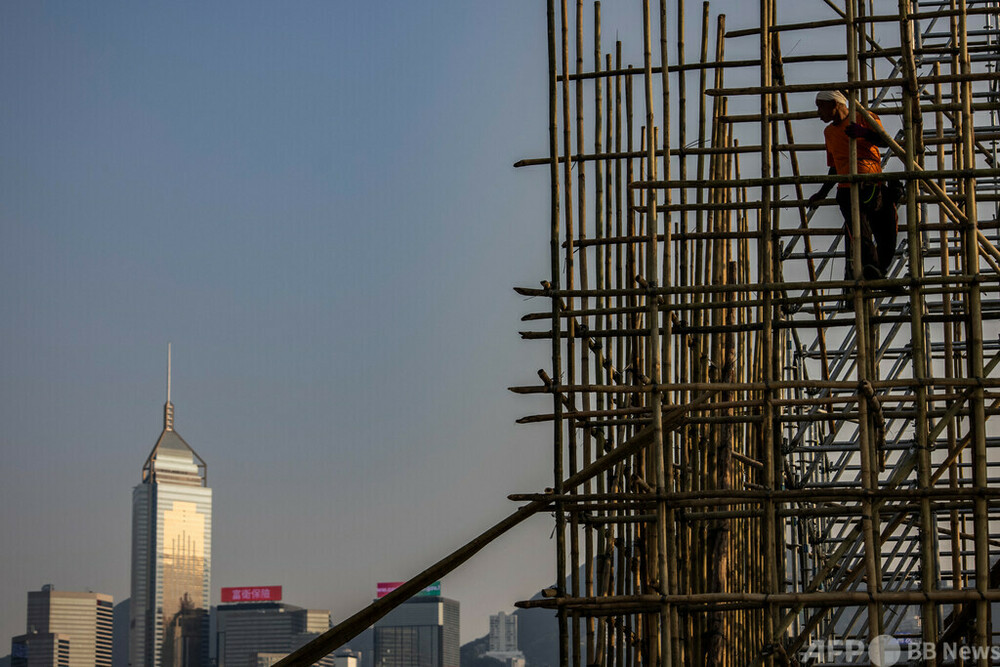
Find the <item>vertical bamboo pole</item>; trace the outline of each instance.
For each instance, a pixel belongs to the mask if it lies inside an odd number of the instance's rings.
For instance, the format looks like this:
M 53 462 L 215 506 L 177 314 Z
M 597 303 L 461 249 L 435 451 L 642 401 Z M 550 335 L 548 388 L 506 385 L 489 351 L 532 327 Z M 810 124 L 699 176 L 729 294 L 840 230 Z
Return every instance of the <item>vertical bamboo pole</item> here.
M 721 285 L 724 281 L 725 270 L 723 257 L 724 239 L 716 238 L 710 242 L 710 274 L 705 284 Z M 717 18 L 714 83 L 716 89 L 722 88 L 724 83 L 722 63 L 724 59 L 725 31 L 725 14 L 719 14 Z M 720 369 L 724 335 L 717 330 L 722 321 L 724 308 L 718 307 L 711 310 L 712 325 L 716 332 L 711 336 L 709 357 Z M 724 127 L 720 120 L 724 99 L 717 97 L 713 100 L 712 121 L 712 146 L 722 148 L 726 146 L 724 135 Z M 725 155 L 715 152 L 712 156 L 710 172 L 713 182 L 724 179 Z M 722 219 L 726 212 L 720 209 L 709 211 L 709 229 L 717 234 L 722 230 Z M 723 188 L 711 187 L 709 191 L 709 198 L 712 204 L 723 204 Z M 718 294 L 710 297 L 719 301 Z
M 762 411 L 760 447 L 764 469 L 763 487 L 767 490 L 774 490 L 776 482 L 776 472 L 781 464 L 778 458 L 777 438 L 774 432 L 775 416 L 774 397 L 771 390 L 765 390 Z M 779 574 L 777 568 L 778 554 L 774 553 L 777 542 L 776 508 L 773 500 L 767 498 L 763 504 L 763 522 L 761 539 L 761 555 L 766 554 L 763 587 L 765 594 L 778 592 Z M 758 248 L 758 281 L 763 284 L 771 283 L 773 274 L 772 239 L 770 226 L 772 205 L 770 188 L 764 185 L 761 189 Z M 764 383 L 768 385 L 778 378 L 774 377 L 773 294 L 770 289 L 762 290 L 760 345 L 761 343 L 761 367 Z M 766 88 L 771 86 L 771 24 L 774 0 L 762 0 L 760 6 L 760 86 Z M 771 122 L 772 96 L 764 93 L 760 101 L 761 172 L 764 176 L 771 174 Z M 765 607 L 764 644 L 772 646 L 778 639 L 775 633 L 776 614 L 780 610 L 769 602 Z M 765 663 L 772 666 L 773 658 L 769 655 Z
M 951 556 L 952 588 L 958 590 L 964 587 L 961 553 L 962 545 L 959 512 L 956 508 L 949 511 L 949 521 L 951 548 Z M 942 325 L 944 349 L 942 366 L 945 378 L 949 380 L 954 377 L 954 360 L 955 352 L 951 325 Z M 936 157 L 936 169 L 940 171 L 945 168 L 944 115 L 939 109 L 935 114 L 935 136 L 937 140 Z M 939 233 L 939 252 L 942 277 L 951 276 L 951 262 L 949 246 L 950 232 L 943 228 Z M 951 417 L 947 424 L 947 441 L 949 458 L 955 457 L 957 445 L 955 419 Z M 958 489 L 960 475 L 958 463 L 954 461 L 949 467 L 949 488 Z M 950 298 L 943 298 L 942 303 L 943 316 L 948 320 L 952 314 L 952 304 Z M 942 86 L 939 81 L 934 87 L 934 100 L 936 105 L 943 104 Z M 941 75 L 940 63 L 935 63 L 933 72 L 936 78 Z M 953 610 L 956 617 L 962 613 L 962 605 L 956 604 Z M 945 180 L 942 176 L 937 184 L 944 190 Z M 943 207 L 939 205 L 939 217 L 943 217 Z
M 614 589 L 615 559 L 618 553 L 614 541 L 615 536 L 614 527 L 603 525 L 604 538 L 601 542 L 605 550 L 598 586 L 599 595 L 613 595 Z M 596 664 L 616 664 L 615 619 L 610 622 L 604 621 L 604 632 L 599 637 L 596 660 Z M 605 175 L 604 235 L 607 239 L 614 235 L 613 162 L 601 160 L 600 164 L 607 164 Z M 608 79 L 607 93 L 605 101 L 605 144 L 610 151 L 613 146 L 613 79 Z M 612 246 L 606 246 L 604 257 L 604 276 L 603 289 L 608 290 L 613 287 L 614 273 L 612 263 Z M 599 490 L 613 491 L 615 467 L 597 481 Z M 608 339 L 605 345 L 605 355 L 617 365 L 620 356 L 616 356 L 616 341 Z M 604 317 L 604 329 L 611 330 L 614 326 L 616 316 L 609 311 Z M 605 368 L 606 384 L 612 384 L 617 381 L 612 371 L 613 365 Z M 610 447 L 614 447 L 617 442 L 617 429 L 612 427 L 609 431 Z M 605 55 L 605 69 L 610 72 L 612 68 L 612 57 L 610 53 Z M 609 408 L 617 405 L 615 395 L 609 394 L 607 400 Z M 617 301 L 608 296 L 603 303 L 609 307 Z M 616 515 L 618 511 L 608 511 L 608 516 Z M 598 45 L 598 58 L 600 58 L 600 50 Z
M 730 523 L 728 519 L 715 519 L 708 548 L 712 551 L 709 592 L 716 593 L 726 592 L 728 588 L 730 553 Z M 707 640 L 704 663 L 706 667 L 720 667 L 728 662 L 729 654 L 727 637 L 724 630 L 725 614 L 719 609 L 710 614 L 706 630 Z M 727 490 L 732 488 L 732 461 L 733 427 L 731 421 L 719 425 L 719 436 L 715 444 L 717 452 L 715 469 L 717 489 Z M 735 319 L 734 310 L 735 293 L 725 292 L 725 306 L 722 325 L 728 329 L 724 335 L 725 339 L 720 381 L 724 383 L 732 383 L 735 376 L 735 334 L 731 327 Z M 726 266 L 726 284 L 736 284 L 736 267 L 733 261 Z M 726 403 L 732 402 L 732 392 L 724 389 L 720 394 L 720 401 Z M 732 417 L 734 410 L 728 407 L 723 413 Z
M 987 489 L 987 458 L 983 377 L 983 343 L 981 297 L 981 288 L 977 280 L 969 283 L 967 308 L 968 318 L 967 330 L 968 378 L 980 381 L 973 390 L 970 402 L 970 422 L 973 447 L 973 486 L 978 489 Z M 976 590 L 982 595 L 976 603 L 976 644 L 987 653 L 992 638 L 989 626 L 989 604 L 983 596 L 989 587 L 990 566 L 989 559 L 989 522 L 987 500 L 978 495 L 974 501 L 973 517 L 975 542 L 975 570 Z M 979 271 L 978 244 L 977 182 L 973 176 L 965 179 L 965 212 L 969 222 L 963 237 L 967 274 L 977 278 Z M 973 83 L 967 79 L 962 84 L 961 134 L 963 143 L 962 169 L 972 169 L 975 165 L 974 117 L 972 109 Z M 971 62 L 968 49 L 967 0 L 959 0 L 959 25 L 960 73 L 964 76 L 971 74 Z M 978 667 L 986 667 L 989 662 L 988 655 L 981 655 L 977 661 Z
M 647 204 L 646 221 L 647 234 L 646 251 L 646 281 L 649 291 L 645 297 L 649 330 L 647 350 L 647 375 L 652 388 L 648 395 L 652 410 L 653 441 L 651 449 L 657 495 L 655 544 L 656 548 L 655 589 L 667 592 L 667 506 L 663 497 L 666 492 L 666 481 L 664 463 L 664 443 L 662 427 L 661 353 L 659 304 L 655 291 L 659 280 L 657 199 L 655 190 L 647 190 L 646 195 Z M 651 40 L 651 25 L 649 0 L 643 1 L 644 68 L 644 84 L 647 136 L 646 166 L 648 179 L 655 180 L 657 175 L 656 144 L 652 132 L 655 123 L 653 101 L 653 86 Z M 670 607 L 665 604 L 660 607 L 656 634 L 659 642 L 651 645 L 651 664 L 672 664 L 670 646 Z
M 566 211 L 566 261 L 567 287 L 573 290 L 576 248 L 574 241 L 571 173 L 575 166 L 580 187 L 577 191 L 579 207 L 577 213 L 579 232 L 576 238 L 585 239 L 586 228 L 583 207 L 585 200 L 583 185 L 585 161 L 574 163 L 572 159 L 573 148 L 570 121 L 569 49 L 569 22 L 567 1 L 563 0 L 562 8 L 563 18 L 563 94 L 565 173 L 567 206 Z M 573 597 L 579 597 L 581 590 L 580 573 L 580 536 L 579 513 L 575 511 L 570 514 L 570 592 Z M 576 335 L 576 317 L 571 317 L 567 323 L 568 334 L 567 347 L 567 381 L 574 386 L 577 381 Z M 569 475 L 575 474 L 579 467 L 578 422 L 572 418 L 569 422 Z M 581 639 L 579 614 L 573 611 L 569 616 L 571 621 L 570 632 L 572 664 L 577 667 L 581 664 L 580 653 Z M 576 126 L 575 131 L 578 153 L 582 153 L 583 130 L 582 81 L 576 81 Z M 578 73 L 582 72 L 582 0 L 576 0 L 575 12 L 576 26 L 576 68 Z M 580 258 L 580 279 L 585 280 L 586 247 L 581 247 Z M 589 353 L 585 345 L 580 345 L 581 360 L 585 363 Z M 576 394 L 570 391 L 567 396 L 571 403 L 576 405 Z M 567 303 L 570 310 L 574 310 L 574 299 L 568 298 Z M 583 401 L 589 401 L 588 395 L 585 391 L 581 397 Z M 570 493 L 575 495 L 578 489 L 571 489 Z M 585 308 L 582 297 L 579 306 Z M 581 282 L 581 288 L 585 288 L 585 283 Z
M 758 552 L 752 539 L 754 523 L 751 519 L 738 519 L 736 537 L 739 555 L 739 577 L 736 590 L 760 591 L 753 574 L 759 571 L 752 555 Z M 754 656 L 753 652 L 758 646 L 753 615 L 750 610 L 742 610 L 738 616 L 742 632 L 737 634 L 738 652 L 734 651 L 734 664 L 749 664 Z M 749 250 L 747 218 L 745 210 L 740 209 L 737 214 L 737 230 L 741 235 L 737 243 L 736 282 L 745 286 L 749 284 Z M 749 334 L 742 334 L 738 342 L 738 358 L 745 361 L 739 365 L 738 381 L 745 383 L 750 379 L 748 372 L 750 355 L 748 342 Z M 752 457 L 753 453 L 749 448 L 747 425 L 739 425 L 740 452 Z M 740 181 L 741 175 L 739 151 L 733 153 L 734 178 Z M 745 187 L 737 188 L 737 201 L 744 204 L 747 198 Z M 744 307 L 737 312 L 739 325 L 749 319 Z M 742 291 L 736 294 L 736 299 L 742 303 L 746 303 L 748 292 Z M 749 398 L 747 392 L 743 391 L 738 395 L 743 399 Z
M 701 44 L 699 89 L 698 126 L 698 147 L 703 149 L 706 145 L 707 90 L 708 56 L 709 30 L 709 4 L 707 0 L 703 2 Z M 705 374 L 704 353 L 704 336 L 695 336 L 695 345 L 692 350 L 693 357 L 692 362 L 696 381 L 704 381 Z M 704 281 L 704 261 L 703 248 L 704 244 L 700 238 L 694 242 L 694 268 L 695 281 Z M 705 212 L 701 204 L 705 203 L 705 188 L 699 187 L 696 193 L 695 231 L 700 233 L 705 231 L 704 218 Z M 705 181 L 705 152 L 698 152 L 696 178 L 700 181 Z M 695 309 L 691 315 L 693 326 L 700 327 L 703 322 L 703 310 Z M 702 303 L 705 297 L 697 293 L 692 300 L 696 303 Z M 700 429 L 696 429 L 695 439 L 701 440 Z
M 770 282 L 783 282 L 780 259 L 780 218 L 781 208 L 773 207 L 764 219 L 770 231 L 768 254 L 771 262 L 769 269 Z M 775 516 L 774 543 L 771 552 L 776 572 L 776 592 L 785 592 L 785 540 L 784 519 Z M 770 378 L 781 379 L 785 350 L 781 342 L 787 331 L 772 326 L 772 340 L 770 359 L 771 368 Z M 771 426 L 771 442 L 774 449 L 773 461 L 774 465 L 773 480 L 774 485 L 782 485 L 784 466 L 781 446 L 782 436 L 780 423 L 776 421 Z M 767 149 L 771 152 L 767 169 L 763 173 L 773 176 L 779 176 L 780 159 L 776 148 L 779 125 L 768 117 L 767 130 Z M 769 35 L 763 57 L 767 64 L 767 78 L 772 86 L 774 82 L 772 54 L 774 50 L 772 41 L 775 35 Z M 768 25 L 773 26 L 778 24 L 776 1 L 770 0 Z M 776 324 L 782 317 L 781 308 L 771 303 L 771 317 Z M 775 184 L 772 189 L 771 202 L 781 200 L 781 185 Z M 768 103 L 769 114 L 774 112 L 776 105 L 776 95 L 770 93 Z M 780 610 L 775 608 L 772 615 L 775 620 L 780 619 Z M 769 399 L 782 397 L 780 390 L 775 390 Z M 772 413 L 775 418 L 779 417 L 780 409 Z M 784 296 L 784 289 L 777 293 Z M 772 299 L 775 293 L 768 291 Z
M 631 74 L 625 76 L 625 137 L 626 149 L 629 155 L 625 162 L 625 189 L 623 193 L 626 199 L 625 214 L 627 236 L 631 239 L 636 239 L 635 191 L 628 187 L 635 179 L 635 160 L 631 157 L 634 153 L 633 94 L 633 78 Z M 640 593 L 640 559 L 642 555 L 637 543 L 637 525 L 631 522 L 625 526 L 626 542 L 631 550 L 627 563 L 628 571 L 626 594 L 633 595 Z M 642 371 L 640 335 L 636 333 L 629 337 L 626 344 L 631 376 L 629 385 L 640 384 Z M 629 614 L 626 618 L 628 630 L 635 639 L 628 648 L 627 657 L 629 667 L 639 664 L 638 654 L 642 646 L 642 634 L 641 617 Z M 623 287 L 631 288 L 635 286 L 639 259 L 637 243 L 630 240 L 626 252 L 626 268 Z M 638 298 L 631 293 L 626 300 L 629 310 L 630 329 L 637 332 L 639 325 Z M 643 475 L 641 454 L 631 458 L 633 475 Z M 627 396 L 630 406 L 637 407 L 638 396 L 630 392 Z M 628 431 L 628 438 L 635 432 L 630 424 Z M 635 514 L 631 509 L 628 514 Z
M 683 67 L 686 61 L 685 44 L 685 0 L 676 0 L 676 19 L 677 63 L 680 68 L 677 75 L 678 99 L 677 127 L 678 135 L 678 178 L 683 181 L 687 179 L 687 106 L 686 102 L 687 72 Z M 692 429 L 689 424 L 678 431 L 679 476 L 676 484 L 679 491 L 688 491 L 692 489 L 690 476 Z M 681 287 L 690 285 L 690 242 L 683 235 L 678 243 L 678 258 L 677 281 Z M 677 381 L 683 383 L 690 380 L 690 352 L 686 343 L 687 337 L 683 336 L 677 339 L 678 353 Z M 688 659 L 687 644 L 682 642 L 682 634 L 690 635 L 691 630 L 690 615 L 686 615 L 677 624 L 675 648 L 677 664 L 685 664 Z M 688 191 L 682 187 L 678 192 L 680 207 L 678 218 L 678 228 L 682 235 L 689 231 Z M 675 592 L 689 592 L 689 575 L 690 559 L 678 559 Z M 686 554 L 690 552 L 689 532 L 686 525 L 679 525 L 676 538 L 679 553 Z M 688 391 L 680 390 L 677 400 L 683 405 L 688 399 Z M 689 298 L 686 294 L 678 295 L 678 303 L 682 305 L 689 303 Z
M 616 544 L 615 594 L 624 596 L 629 554 L 626 550 L 626 542 L 627 528 L 622 524 L 615 524 Z M 616 236 L 620 237 L 624 236 L 623 189 L 623 169 L 622 158 L 617 158 L 615 164 L 615 200 Z M 623 104 L 622 99 L 622 76 L 618 73 L 615 78 L 615 105 L 615 151 L 620 155 L 622 151 Z M 616 664 L 622 667 L 627 667 L 626 617 L 623 613 L 616 616 L 615 633 Z M 626 285 L 623 269 L 625 260 L 623 244 L 619 243 L 615 247 L 616 253 L 615 287 L 621 289 Z M 627 303 L 625 297 L 620 296 L 615 299 L 618 312 L 616 326 L 620 330 L 625 328 L 624 307 Z M 618 367 L 624 367 L 627 363 L 625 348 L 625 337 L 616 336 Z M 622 68 L 622 43 L 616 40 L 615 69 L 620 72 Z M 628 393 L 618 393 L 618 406 L 627 405 Z M 624 427 L 619 427 L 619 442 L 624 441 Z M 621 462 L 619 469 L 623 472 L 626 462 Z M 623 516 L 626 512 L 617 512 L 616 515 Z M 621 378 L 619 382 L 627 382 L 626 378 Z M 618 491 L 622 488 L 619 482 Z
M 555 0 L 548 0 L 547 6 L 549 73 L 550 176 L 551 188 L 550 250 L 551 254 L 550 283 L 555 291 L 560 287 L 560 225 L 558 155 L 558 130 L 557 73 L 555 23 Z M 561 330 L 560 301 L 557 296 L 552 296 L 552 387 L 554 407 L 553 412 L 553 442 L 554 492 L 561 496 L 563 475 L 562 405 L 559 384 L 562 377 L 561 348 L 562 343 Z M 557 541 L 557 589 L 563 590 L 565 583 L 565 526 L 564 503 L 560 500 L 555 505 Z M 565 610 L 560 608 L 557 613 L 559 631 L 560 667 L 568 667 L 567 658 L 568 643 Z
M 624 186 L 623 159 L 619 157 L 615 161 L 615 236 L 622 237 L 625 233 L 623 193 Z M 623 149 L 622 141 L 623 119 L 622 84 L 623 77 L 619 74 L 615 75 L 615 152 L 620 156 Z M 619 242 L 615 244 L 615 270 L 614 283 L 616 288 L 621 289 L 625 287 L 623 268 L 625 261 L 625 245 Z M 616 335 L 615 339 L 617 351 L 617 367 L 625 369 L 628 362 L 625 350 L 625 337 Z M 625 328 L 624 310 L 627 303 L 626 298 L 619 295 L 614 302 L 618 312 L 615 325 L 619 331 Z M 615 68 L 619 73 L 622 68 L 622 43 L 616 40 Z M 628 395 L 620 392 L 617 405 L 624 406 L 628 400 Z M 627 380 L 623 377 L 620 381 Z
M 955 140 L 951 147 L 952 151 L 952 167 L 965 164 L 965 147 L 963 134 L 964 116 L 960 111 L 953 116 L 953 121 Z M 968 585 L 968 572 L 974 572 L 975 564 L 969 565 L 969 555 L 974 556 L 974 549 L 970 552 L 966 550 L 967 538 L 959 537 L 960 578 L 964 587 Z M 950 43 L 957 46 L 960 38 L 958 11 L 958 0 L 950 0 L 949 9 L 956 13 L 950 17 L 949 23 Z M 960 233 L 958 256 L 956 260 L 958 272 L 968 276 L 971 272 L 967 269 L 966 254 L 966 237 Z M 950 101 L 960 107 L 965 92 L 961 83 L 952 78 L 950 88 Z M 953 47 L 950 60 L 950 73 L 955 74 L 961 71 L 961 50 Z M 957 179 L 954 186 L 957 198 L 964 197 L 967 180 Z M 962 535 L 966 534 L 968 517 L 964 512 L 960 519 L 961 523 L 960 527 Z M 954 331 L 956 339 L 960 340 L 963 330 L 957 322 Z M 966 333 L 968 326 L 968 309 L 970 298 L 965 295 L 964 302 L 966 309 Z M 957 462 L 959 466 L 969 461 L 964 452 Z M 966 371 L 968 371 L 968 341 L 965 341 L 966 349 Z M 953 367 L 957 374 L 961 373 L 960 367 L 957 363 Z
M 671 136 L 672 122 L 668 63 L 667 0 L 659 0 L 659 32 L 660 42 L 661 91 L 663 178 L 669 181 L 671 177 Z M 674 595 L 678 589 L 678 564 L 676 522 L 676 513 L 673 507 L 663 501 L 665 516 L 665 559 L 661 579 L 664 592 Z M 662 319 L 664 331 L 661 353 L 663 367 L 657 383 L 670 383 L 674 377 L 674 344 L 672 312 L 668 309 Z M 680 661 L 678 617 L 676 607 L 668 605 L 666 609 L 667 615 L 667 624 L 664 641 L 670 645 L 661 648 L 664 665 L 672 665 Z M 674 456 L 678 436 L 673 431 L 665 435 L 661 459 L 663 467 L 663 484 L 664 492 L 676 491 Z M 663 246 L 661 279 L 664 286 L 671 285 L 674 273 L 672 227 L 669 213 L 663 221 Z M 669 207 L 672 202 L 671 189 L 667 188 L 665 194 L 665 204 Z M 679 405 L 679 397 L 675 392 L 666 398 Z M 667 297 L 668 304 L 676 297 Z
M 918 223 L 917 184 L 911 179 L 907 185 L 907 201 L 906 210 L 910 273 L 913 279 L 910 290 L 910 328 L 912 373 L 918 383 L 914 390 L 914 399 L 917 415 L 914 424 L 914 437 L 918 455 L 918 483 L 920 488 L 929 488 L 931 484 L 931 455 L 929 450 L 932 445 L 928 440 L 927 391 L 925 382 L 929 379 L 927 356 L 928 351 L 923 320 L 924 298 L 922 282 L 923 266 L 920 240 L 917 228 Z M 913 36 L 908 5 L 910 0 L 899 0 L 898 5 L 903 74 L 903 118 L 905 157 L 905 167 L 909 172 L 916 169 L 917 140 L 914 134 L 913 109 L 919 113 L 919 91 L 913 54 Z M 921 591 L 928 593 L 937 588 L 936 519 L 931 512 L 930 498 L 924 496 L 920 501 L 920 541 Z M 929 600 L 922 605 L 922 634 L 924 643 L 937 644 L 937 606 Z
M 858 416 L 858 440 L 863 488 L 870 490 L 877 487 L 877 472 L 875 468 L 869 424 L 868 404 L 859 390 L 857 394 Z M 861 520 L 864 539 L 864 562 L 868 590 L 880 591 L 880 561 L 875 544 L 875 537 L 877 516 L 872 510 L 872 502 L 866 499 L 863 503 L 863 510 Z M 862 289 L 856 285 L 853 292 L 857 348 L 857 362 L 856 367 L 859 385 L 866 383 L 869 370 L 868 346 L 869 342 L 867 310 L 871 307 Z M 857 182 L 850 183 L 853 241 L 851 245 L 853 276 L 854 281 L 861 281 L 863 274 L 862 255 L 861 251 L 863 240 L 860 222 L 861 215 Z M 846 4 L 847 9 L 848 81 L 853 82 L 858 81 L 857 66 L 857 26 L 855 22 L 855 0 L 849 0 Z M 881 609 L 878 603 L 871 601 L 868 605 L 869 642 L 881 633 Z M 850 176 L 857 175 L 857 141 L 851 138 L 849 154 Z M 853 89 L 848 97 L 850 102 L 848 122 L 854 123 L 856 116 L 856 97 Z
M 606 543 L 602 533 L 607 528 L 603 525 L 598 525 L 587 531 L 586 554 L 586 597 L 593 597 L 598 594 L 594 579 L 602 573 L 606 555 Z M 598 241 L 602 239 L 604 195 L 603 159 L 595 159 L 595 237 Z M 595 78 L 594 139 L 594 153 L 600 155 L 602 148 L 603 114 L 602 79 L 599 75 Z M 587 622 L 587 665 L 595 665 L 599 651 L 598 646 L 603 638 L 603 621 L 590 616 Z M 594 71 L 599 74 L 601 69 L 601 1 L 595 0 L 594 5 Z M 596 247 L 595 278 L 597 289 L 604 289 L 604 269 L 603 254 L 606 247 L 599 243 Z M 595 381 L 599 384 L 607 383 L 601 364 L 595 364 Z M 598 392 L 595 398 L 597 411 L 605 409 L 603 392 Z M 606 306 L 603 297 L 597 297 L 596 304 L 599 310 Z M 597 480 L 597 493 L 604 493 L 601 483 L 602 475 Z M 588 480 L 585 493 L 593 493 L 593 484 Z M 594 441 L 588 437 L 588 458 Z M 597 574 L 594 570 L 595 555 L 599 564 Z M 597 512 L 598 517 L 603 516 L 604 512 Z M 604 452 L 597 452 L 595 456 L 600 456 Z M 595 532 L 597 540 L 595 553 Z
M 710 30 L 710 4 L 706 0 L 702 5 L 699 87 L 698 126 L 698 148 L 703 149 L 713 142 L 708 138 L 710 128 L 708 118 L 708 101 L 707 97 Z M 691 592 L 705 593 L 707 580 L 707 568 L 705 546 L 705 524 L 701 519 L 688 523 L 691 539 Z M 706 444 L 710 432 L 708 426 L 696 426 L 691 429 L 691 446 L 692 490 L 708 489 L 708 452 Z M 691 356 L 692 380 L 706 383 L 709 364 L 707 357 L 709 335 L 699 333 L 691 336 Z M 707 284 L 707 258 L 710 244 L 699 237 L 693 243 L 693 256 L 694 284 Z M 690 656 L 703 656 L 704 620 L 702 615 L 691 616 L 690 638 Z M 705 211 L 706 195 L 712 191 L 701 185 L 696 191 L 695 232 L 706 232 Z M 696 161 L 696 179 L 706 181 L 706 157 L 704 151 L 699 151 Z M 691 312 L 690 318 L 694 327 L 701 329 L 708 314 L 700 308 Z M 693 304 L 702 305 L 709 297 L 698 292 L 692 299 Z M 709 159 L 708 171 L 710 180 L 714 157 Z
M 634 585 L 636 595 L 652 592 L 652 586 L 656 579 L 655 565 L 657 561 L 657 539 L 655 535 L 655 527 L 645 522 L 636 522 L 635 527 L 639 566 L 635 572 Z M 646 203 L 650 198 L 651 191 L 644 189 L 633 192 L 630 187 L 630 192 L 639 198 L 634 207 L 638 223 L 635 237 L 644 239 L 643 245 L 637 247 L 636 280 L 640 287 L 647 284 L 644 277 L 647 255 L 648 238 L 646 234 L 648 209 Z M 654 623 L 653 614 L 638 615 L 641 660 L 643 664 L 652 663 L 656 644 L 654 636 L 658 623 Z M 633 476 L 633 491 L 638 493 L 650 489 L 650 477 L 654 475 L 655 467 L 652 448 L 645 448 L 636 458 L 636 470 Z M 649 335 L 644 336 L 640 333 L 637 338 L 641 343 L 635 348 L 642 353 L 642 366 L 636 365 L 639 377 L 635 384 L 646 385 L 648 369 L 645 364 L 651 357 L 648 353 Z M 652 326 L 646 299 L 647 295 L 637 296 L 638 310 L 636 314 L 637 330 Z M 646 125 L 640 124 L 640 153 L 648 156 L 649 144 L 655 145 Z M 646 181 L 646 157 L 638 160 L 638 182 Z M 636 398 L 636 403 L 650 410 L 649 395 L 645 393 Z M 644 27 L 648 26 L 648 20 L 644 20 Z M 648 0 L 644 0 L 642 5 L 648 5 Z M 644 15 L 648 15 L 648 8 Z

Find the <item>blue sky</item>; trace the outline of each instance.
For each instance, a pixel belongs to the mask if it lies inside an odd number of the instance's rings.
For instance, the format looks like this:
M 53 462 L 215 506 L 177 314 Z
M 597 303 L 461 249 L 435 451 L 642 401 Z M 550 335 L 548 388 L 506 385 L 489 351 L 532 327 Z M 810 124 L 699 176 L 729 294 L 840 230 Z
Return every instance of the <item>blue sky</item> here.
M 6 2 L 0 10 L 0 302 L 0 505 L 0 640 L 24 631 L 26 593 L 44 585 L 128 596 L 131 489 L 162 426 L 167 342 L 172 342 L 176 428 L 207 462 L 214 495 L 213 598 L 222 586 L 283 585 L 288 603 L 332 609 L 336 621 L 372 599 L 377 581 L 405 580 L 514 509 L 505 494 L 550 486 L 550 426 L 514 426 L 516 417 L 551 408 L 546 398 L 511 396 L 505 387 L 537 383 L 535 370 L 549 365 L 547 343 L 519 341 L 520 315 L 548 306 L 516 297 L 513 288 L 548 278 L 548 179 L 545 167 L 514 170 L 513 162 L 547 152 L 546 28 L 544 2 L 140 2 L 88 2 Z M 550 520 L 544 515 L 525 524 L 445 580 L 444 593 L 463 602 L 463 641 L 488 632 L 488 615 L 531 596 L 555 577 Z M 605 51 L 622 37 L 628 62 L 642 63 L 639 35 L 618 30 L 624 2 L 605 4 Z M 693 59 L 699 16 L 689 8 L 689 46 Z M 638 4 L 629 4 L 629 25 L 637 28 Z M 730 18 L 730 26 L 754 21 L 750 15 Z
M 512 162 L 546 149 L 544 7 L 537 3 L 99 3 L 5 3 L 0 24 L 0 235 L 1 325 L 0 449 L 3 552 L 0 573 L 0 637 L 23 632 L 26 592 L 45 584 L 128 596 L 131 489 L 162 425 L 167 341 L 173 342 L 176 428 L 207 461 L 215 499 L 213 596 L 222 585 L 282 584 L 287 601 L 345 615 L 374 597 L 376 581 L 405 579 L 512 509 L 504 494 L 544 487 L 549 470 L 545 427 L 515 427 L 515 417 L 546 405 L 507 394 L 506 386 L 529 383 L 545 361 L 545 345 L 520 343 L 516 333 L 525 306 L 510 287 L 543 279 L 547 264 L 547 184 L 544 174 L 513 170 Z M 541 519 L 444 582 L 444 593 L 463 601 L 464 637 L 485 633 L 488 614 L 532 594 L 552 577 L 547 524 Z

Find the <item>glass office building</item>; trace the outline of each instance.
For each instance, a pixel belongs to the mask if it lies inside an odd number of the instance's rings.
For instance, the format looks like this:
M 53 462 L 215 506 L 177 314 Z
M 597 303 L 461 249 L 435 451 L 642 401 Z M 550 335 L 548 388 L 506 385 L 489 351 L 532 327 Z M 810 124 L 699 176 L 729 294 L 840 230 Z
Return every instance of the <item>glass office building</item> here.
M 279 602 L 253 602 L 249 603 L 220 604 L 216 609 L 216 667 L 258 667 L 272 664 L 330 628 L 330 610 L 311 610 Z M 332 654 L 314 664 L 326 667 L 335 665 Z
M 439 596 L 416 596 L 394 609 L 374 625 L 374 667 L 459 667 L 459 602 Z
M 164 408 L 164 428 L 142 469 L 142 481 L 133 491 L 132 571 L 129 662 L 132 667 L 191 667 L 209 664 L 208 612 L 210 608 L 211 516 L 212 494 L 207 485 L 205 462 L 173 428 L 173 406 L 170 401 L 168 381 L 168 398 Z

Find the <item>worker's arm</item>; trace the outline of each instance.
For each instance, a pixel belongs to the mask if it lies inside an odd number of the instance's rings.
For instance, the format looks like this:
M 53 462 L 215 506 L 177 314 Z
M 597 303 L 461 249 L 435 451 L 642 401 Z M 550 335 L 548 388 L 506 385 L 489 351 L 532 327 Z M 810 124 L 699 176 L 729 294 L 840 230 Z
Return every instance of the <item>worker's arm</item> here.
M 819 191 L 814 194 L 808 199 L 808 208 L 815 208 L 818 206 L 818 202 L 826 198 L 834 186 L 834 182 L 829 182 L 823 184 Z M 836 171 L 835 167 L 831 166 L 829 172 L 830 175 L 836 175 Z
M 888 143 L 878 133 L 871 129 L 857 123 L 851 123 L 844 129 L 844 133 L 851 138 L 864 140 L 875 146 L 884 148 L 888 147 Z

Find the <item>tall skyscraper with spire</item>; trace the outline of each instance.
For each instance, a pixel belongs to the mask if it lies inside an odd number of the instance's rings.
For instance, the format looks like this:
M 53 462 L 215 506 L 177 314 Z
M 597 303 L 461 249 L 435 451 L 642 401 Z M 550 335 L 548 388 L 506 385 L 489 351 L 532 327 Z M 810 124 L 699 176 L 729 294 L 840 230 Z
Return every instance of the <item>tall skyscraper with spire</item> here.
M 174 408 L 170 398 L 170 350 L 168 345 L 167 398 L 164 408 L 163 430 L 143 466 L 141 483 L 133 490 L 132 567 L 130 621 L 130 667 L 198 667 L 208 664 L 208 611 L 210 607 L 211 521 L 212 492 L 207 483 L 207 467 L 204 461 L 174 429 Z

